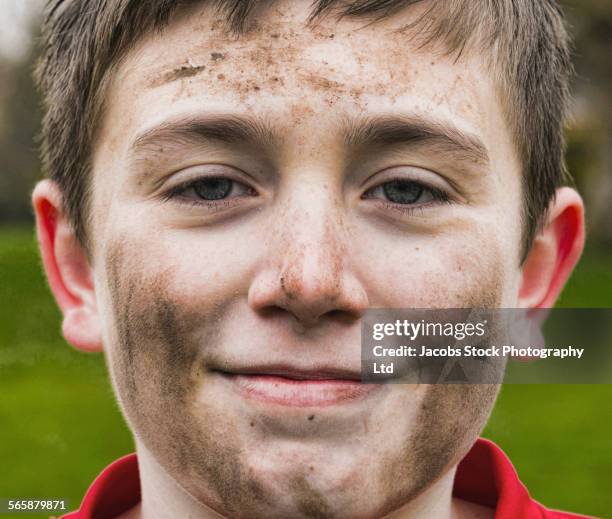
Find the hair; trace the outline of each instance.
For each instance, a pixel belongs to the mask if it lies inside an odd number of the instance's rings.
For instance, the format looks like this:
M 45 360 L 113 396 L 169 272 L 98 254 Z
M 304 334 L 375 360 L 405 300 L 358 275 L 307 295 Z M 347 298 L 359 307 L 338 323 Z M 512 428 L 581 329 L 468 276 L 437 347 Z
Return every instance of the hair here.
M 521 254 L 524 258 L 544 220 L 557 188 L 571 181 L 565 166 L 564 126 L 569 102 L 569 82 L 572 72 L 569 38 L 561 11 L 555 0 L 444 0 L 313 0 L 308 24 L 327 14 L 343 17 L 364 17 L 379 20 L 416 4 L 423 4 L 424 8 L 407 32 L 418 36 L 423 45 L 441 43 L 448 54 L 459 57 L 466 52 L 482 52 L 494 77 L 522 167 L 523 205 L 523 241 Z M 79 240 L 87 249 L 92 146 L 103 111 L 105 86 L 115 66 L 146 33 L 164 28 L 175 9 L 205 0 L 49 0 L 43 22 L 41 55 L 35 71 L 35 80 L 43 98 L 45 113 L 42 128 L 41 151 L 44 173 L 57 183 L 63 195 L 64 208 Z M 226 20 L 228 31 L 239 34 L 246 31 L 256 9 L 265 0 L 207 0 Z

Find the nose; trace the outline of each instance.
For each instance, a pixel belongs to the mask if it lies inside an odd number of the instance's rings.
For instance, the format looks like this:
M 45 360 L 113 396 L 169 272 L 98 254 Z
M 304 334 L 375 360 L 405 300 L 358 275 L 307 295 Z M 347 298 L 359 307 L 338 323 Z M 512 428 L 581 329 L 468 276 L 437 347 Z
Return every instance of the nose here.
M 343 222 L 342 213 L 332 201 L 326 201 L 322 195 L 315 204 L 312 197 L 299 203 L 294 199 L 289 210 L 281 212 L 266 252 L 267 260 L 255 277 L 249 289 L 249 305 L 260 314 L 279 312 L 289 314 L 304 327 L 311 327 L 325 319 L 333 318 L 346 321 L 353 321 L 359 318 L 367 308 L 368 302 L 365 289 L 352 269 L 348 243 L 349 232 Z

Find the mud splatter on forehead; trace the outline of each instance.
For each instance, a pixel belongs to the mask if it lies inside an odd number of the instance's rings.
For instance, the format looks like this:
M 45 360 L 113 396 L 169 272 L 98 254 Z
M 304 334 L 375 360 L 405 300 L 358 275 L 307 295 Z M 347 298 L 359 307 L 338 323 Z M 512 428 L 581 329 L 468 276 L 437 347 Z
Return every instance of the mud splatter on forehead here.
M 206 65 L 196 65 L 189 62 L 184 65 L 182 65 L 155 78 L 149 83 L 149 87 L 154 88 L 163 84 L 172 82 L 180 79 L 192 77 L 206 70 Z
M 415 44 L 404 34 L 397 33 L 398 28 L 405 25 L 398 20 L 378 21 L 377 30 L 386 37 L 373 42 L 370 33 L 362 33 L 351 24 L 344 26 L 333 19 L 321 19 L 315 24 L 307 25 L 309 10 L 285 6 L 271 7 L 268 15 L 251 19 L 248 30 L 239 35 L 229 34 L 223 20 L 210 20 L 211 9 L 192 6 L 176 12 L 175 23 L 189 18 L 191 30 L 175 37 L 162 32 L 165 46 L 152 55 L 144 54 L 138 50 L 133 53 L 149 71 L 143 83 L 155 87 L 177 80 L 182 82 L 177 98 L 188 97 L 203 88 L 213 96 L 223 93 L 235 93 L 243 103 L 253 94 L 286 95 L 288 88 L 304 91 L 309 90 L 327 96 L 326 101 L 330 106 L 342 99 L 361 104 L 364 94 L 379 95 L 383 93 L 390 99 L 394 99 L 405 91 L 420 71 L 409 65 L 408 55 Z M 337 49 L 353 48 L 352 59 L 359 72 L 352 70 L 348 82 L 345 70 L 347 56 L 333 51 Z M 154 37 L 155 32 L 138 44 L 137 48 L 145 50 Z M 418 9 L 411 8 L 399 19 L 416 16 Z M 373 67 L 372 55 L 378 56 Z

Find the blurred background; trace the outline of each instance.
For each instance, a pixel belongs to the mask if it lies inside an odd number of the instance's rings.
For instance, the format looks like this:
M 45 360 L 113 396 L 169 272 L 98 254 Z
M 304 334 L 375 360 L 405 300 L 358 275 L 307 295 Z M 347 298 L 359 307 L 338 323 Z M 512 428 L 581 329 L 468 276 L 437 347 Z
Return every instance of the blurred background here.
M 0 0 L 0 498 L 67 498 L 73 508 L 78 506 L 85 490 L 99 471 L 118 456 L 133 451 L 132 440 L 114 401 L 101 356 L 77 353 L 63 341 L 60 331 L 60 315 L 45 284 L 35 246 L 29 194 L 40 173 L 36 145 L 41 113 L 30 75 L 36 53 L 41 0 Z M 484 435 L 496 441 L 512 459 L 519 474 L 533 496 L 550 507 L 612 518 L 612 385 L 529 385 L 504 387 Z M 574 36 L 577 76 L 574 82 L 573 118 L 568 129 L 568 163 L 587 205 L 588 237 L 586 253 L 558 305 L 568 307 L 612 307 L 612 2 L 608 0 L 565 0 L 564 4 Z

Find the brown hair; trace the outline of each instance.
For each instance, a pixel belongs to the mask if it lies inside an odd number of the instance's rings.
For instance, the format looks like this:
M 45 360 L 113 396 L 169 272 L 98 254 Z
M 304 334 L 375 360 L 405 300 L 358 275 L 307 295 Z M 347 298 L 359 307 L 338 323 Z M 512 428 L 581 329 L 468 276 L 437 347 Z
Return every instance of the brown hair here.
M 442 42 L 449 53 L 459 56 L 468 49 L 485 53 L 500 90 L 500 94 L 523 166 L 524 218 L 523 258 L 545 217 L 547 208 L 557 188 L 570 180 L 565 168 L 563 128 L 568 104 L 568 83 L 572 71 L 568 36 L 560 9 L 554 0 L 444 0 L 315 0 L 313 4 L 309 23 L 328 13 L 344 16 L 358 16 L 380 19 L 415 4 L 426 4 L 426 9 L 410 27 L 425 44 Z M 92 143 L 103 106 L 104 86 L 113 67 L 145 33 L 163 28 L 176 8 L 201 0 L 104 0 L 49 0 L 42 32 L 42 54 L 34 75 L 45 102 L 41 150 L 45 174 L 57 182 L 63 194 L 65 208 L 81 243 L 86 246 Z M 248 23 L 261 0 L 214 0 L 213 4 L 227 21 L 228 29 L 237 34 L 248 30 Z

